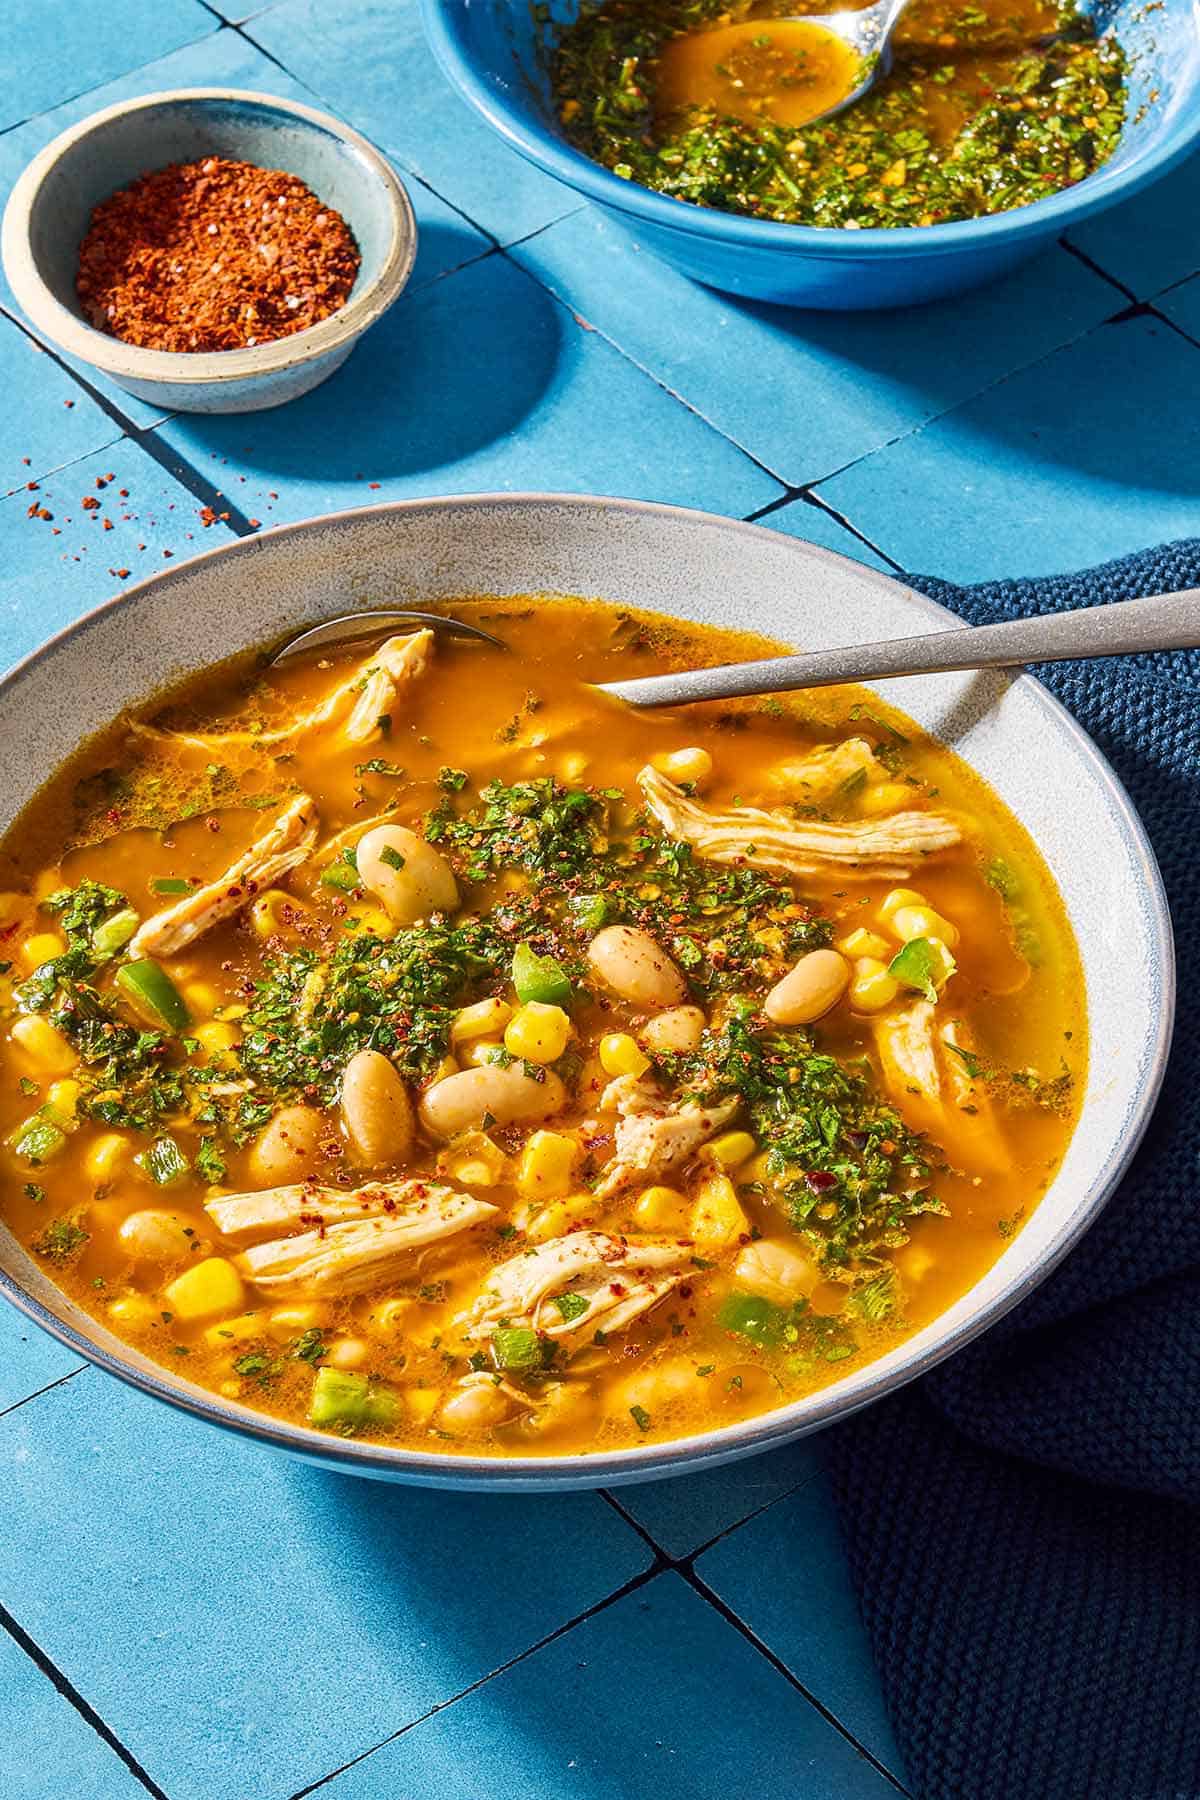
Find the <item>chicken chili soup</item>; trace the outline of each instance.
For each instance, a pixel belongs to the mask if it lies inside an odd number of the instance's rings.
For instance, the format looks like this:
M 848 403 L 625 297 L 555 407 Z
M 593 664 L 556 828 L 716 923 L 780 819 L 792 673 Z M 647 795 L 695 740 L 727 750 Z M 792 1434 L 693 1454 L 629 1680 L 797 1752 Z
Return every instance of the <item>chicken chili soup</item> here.
M 1080 966 L 1058 898 L 1034 847 L 996 798 L 949 752 L 854 690 L 643 715 L 595 693 L 586 681 L 762 653 L 762 644 L 589 601 L 467 601 L 512 648 L 506 653 L 421 632 L 279 672 L 230 666 L 91 743 L 22 816 L 3 847 L 3 1218 L 69 1295 L 144 1352 L 222 1395 L 326 1431 L 477 1454 L 576 1453 L 686 1435 L 781 1406 L 872 1360 L 946 1309 L 995 1259 L 1049 1184 L 1072 1129 L 1086 1058 Z

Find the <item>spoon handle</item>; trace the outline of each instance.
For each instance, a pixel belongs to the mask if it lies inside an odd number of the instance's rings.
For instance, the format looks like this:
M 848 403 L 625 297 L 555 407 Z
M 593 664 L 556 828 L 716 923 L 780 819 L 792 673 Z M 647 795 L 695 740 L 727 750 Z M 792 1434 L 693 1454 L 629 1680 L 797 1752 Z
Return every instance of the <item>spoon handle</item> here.
M 639 706 L 663 706 L 911 675 L 1019 666 L 1024 664 L 1200 647 L 1200 589 L 1125 601 L 977 627 L 966 627 L 896 640 L 603 684 L 603 691 Z

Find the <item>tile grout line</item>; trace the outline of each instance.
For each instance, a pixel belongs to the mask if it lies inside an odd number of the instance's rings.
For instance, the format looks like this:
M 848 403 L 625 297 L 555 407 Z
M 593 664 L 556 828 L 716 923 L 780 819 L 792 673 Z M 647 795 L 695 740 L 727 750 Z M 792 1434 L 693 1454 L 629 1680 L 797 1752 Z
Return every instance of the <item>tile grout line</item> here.
M 815 1479 L 819 1471 L 815 1470 L 786 1492 L 777 1496 L 684 1556 L 678 1558 L 665 1551 L 616 1498 L 610 1490 L 602 1489 L 598 1492 L 657 1555 L 662 1565 L 662 1572 L 675 1572 L 732 1627 L 837 1731 L 840 1736 L 901 1794 L 907 1796 L 907 1791 L 869 1749 L 799 1679 L 759 1635 L 733 1611 L 695 1570 L 695 1561 L 720 1541 L 784 1500 L 793 1496 Z
M 155 1800 L 170 1800 L 170 1796 L 159 1786 L 133 1755 L 121 1742 L 82 1694 L 5 1607 L 0 1604 L 0 1625 L 53 1686 L 59 1694 L 122 1761 L 132 1774 Z
M 14 1413 L 38 1398 L 55 1390 L 78 1376 L 87 1372 L 92 1365 L 85 1363 L 17 1400 L 0 1411 L 0 1420 L 10 1417 Z
M 1099 278 L 1110 284 L 1120 292 L 1126 295 L 1131 302 L 1137 297 L 1123 282 L 1111 274 L 1084 251 L 1071 242 L 1065 233 L 1056 240 L 1059 247 L 1072 256 Z
M 422 1724 L 471 1695 L 498 1677 L 527 1660 L 590 1619 L 604 1612 L 616 1603 L 649 1584 L 665 1570 L 657 1556 L 654 1562 L 606 1596 L 489 1672 L 481 1676 L 457 1693 L 438 1703 L 388 1736 L 291 1795 L 288 1800 L 301 1800 L 333 1783 L 340 1775 L 404 1736 Z

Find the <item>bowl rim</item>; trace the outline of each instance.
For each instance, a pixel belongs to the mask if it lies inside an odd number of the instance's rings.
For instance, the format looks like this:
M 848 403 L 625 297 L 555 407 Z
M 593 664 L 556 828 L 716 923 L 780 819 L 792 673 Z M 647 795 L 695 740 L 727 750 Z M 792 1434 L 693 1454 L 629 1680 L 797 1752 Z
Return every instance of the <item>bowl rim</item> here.
M 861 1370 L 852 1400 L 840 1395 L 841 1381 L 766 1414 L 661 1443 L 565 1456 L 481 1456 L 419 1451 L 387 1444 L 336 1438 L 172 1382 L 169 1373 L 148 1361 L 145 1369 L 91 1339 L 68 1318 L 59 1318 L 0 1264 L 0 1294 L 64 1345 L 127 1384 L 199 1419 L 324 1466 L 413 1484 L 495 1491 L 601 1487 L 690 1472 L 788 1444 L 855 1412 L 927 1373 L 994 1324 L 1040 1285 L 1092 1225 L 1116 1189 L 1146 1133 L 1165 1074 L 1174 1024 L 1176 973 L 1172 923 L 1161 874 L 1144 826 L 1117 774 L 1079 722 L 1034 676 L 1022 671 L 1012 681 L 1071 740 L 1106 792 L 1127 841 L 1142 863 L 1147 917 L 1161 975 L 1153 1037 L 1147 1047 L 1140 1087 L 1086 1198 L 1059 1227 L 1035 1267 L 1016 1270 L 995 1294 L 902 1368 L 882 1371 L 882 1358 Z M 559 508 L 629 517 L 667 517 L 788 546 L 902 595 L 939 631 L 959 616 L 892 577 L 825 548 L 754 523 L 694 509 L 612 496 L 532 491 L 417 497 L 316 515 L 204 551 L 179 565 L 152 575 L 83 613 L 0 675 L 0 705 L 20 701 L 20 683 L 44 659 L 109 616 L 144 603 L 216 558 L 254 561 L 268 541 L 317 534 L 371 518 L 401 520 L 419 513 Z
M 415 262 L 418 232 L 410 195 L 395 169 L 367 138 L 331 114 L 301 102 L 255 90 L 208 86 L 154 91 L 100 109 L 62 131 L 31 160 L 13 186 L 0 227 L 0 253 L 12 292 L 33 324 L 67 352 L 117 378 L 187 386 L 226 384 L 266 377 L 322 357 L 352 342 L 387 310 L 403 290 Z M 379 187 L 390 218 L 390 237 L 381 267 L 372 280 L 328 318 L 299 332 L 259 345 L 227 351 L 171 352 L 127 344 L 80 319 L 56 297 L 37 269 L 29 244 L 29 220 L 44 183 L 64 155 L 117 118 L 198 103 L 249 103 L 337 139 L 355 152 L 359 162 Z
M 835 260 L 874 260 L 892 253 L 923 257 L 960 253 L 968 247 L 998 247 L 1011 240 L 1061 230 L 1081 216 L 1105 209 L 1163 176 L 1185 158 L 1200 137 L 1200 103 L 1179 109 L 1159 145 L 1123 170 L 1112 172 L 1108 163 L 1068 189 L 1023 206 L 976 218 L 921 227 L 816 227 L 749 218 L 664 195 L 615 175 L 551 132 L 530 131 L 518 109 L 509 103 L 504 85 L 478 69 L 468 54 L 457 18 L 470 7 L 457 8 L 452 0 L 419 0 L 425 29 L 441 68 L 460 93 L 504 140 L 528 161 L 607 208 L 668 231 L 757 250 L 788 251 Z M 1192 81 L 1200 102 L 1200 69 Z

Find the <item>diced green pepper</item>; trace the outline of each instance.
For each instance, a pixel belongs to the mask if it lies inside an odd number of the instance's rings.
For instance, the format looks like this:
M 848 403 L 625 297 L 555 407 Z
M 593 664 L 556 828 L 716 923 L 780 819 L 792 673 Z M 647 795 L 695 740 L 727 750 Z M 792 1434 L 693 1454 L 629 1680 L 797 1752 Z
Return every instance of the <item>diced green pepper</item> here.
M 190 892 L 193 884 L 188 878 L 179 877 L 154 878 L 150 883 L 151 891 L 159 896 L 183 895 Z
M 582 929 L 596 932 L 608 922 L 609 906 L 606 896 L 599 894 L 577 896 L 570 901 L 569 906 L 573 921 Z
M 9 1139 L 9 1143 L 15 1155 L 35 1166 L 39 1166 L 57 1154 L 66 1146 L 66 1134 L 55 1121 L 43 1113 L 34 1115 L 19 1126 Z
M 312 1392 L 309 1414 L 310 1423 L 319 1428 L 353 1431 L 363 1427 L 391 1427 L 397 1416 L 397 1395 L 392 1388 L 370 1382 L 366 1376 L 325 1365 L 317 1371 Z
M 179 991 L 161 966 L 148 958 L 124 964 L 117 972 L 115 979 L 116 985 L 135 1012 L 153 1027 L 177 1034 L 186 1030 L 191 1021 L 187 1007 Z
M 523 1004 L 533 1002 L 550 1005 L 564 1006 L 569 1004 L 572 992 L 570 980 L 554 957 L 539 955 L 526 944 L 520 944 L 514 954 L 512 964 L 512 979 L 518 998 Z
M 140 915 L 133 908 L 125 908 L 112 915 L 97 926 L 92 937 L 92 949 L 98 958 L 107 958 L 113 956 L 134 936 L 140 922 Z
M 722 1328 L 742 1336 L 761 1346 L 777 1345 L 782 1339 L 790 1317 L 787 1310 L 764 1296 L 735 1292 L 728 1295 L 718 1310 L 717 1323 Z
M 936 1002 L 940 986 L 954 973 L 956 965 L 953 958 L 945 947 L 926 938 L 915 938 L 906 943 L 889 964 L 889 973 L 905 986 L 919 992 L 927 1001 Z
M 526 1327 L 497 1327 L 491 1338 L 492 1355 L 498 1369 L 520 1373 L 528 1373 L 546 1368 L 548 1359 L 547 1352 L 552 1353 L 552 1346 L 542 1340 L 534 1330 Z
M 190 1164 L 175 1139 L 168 1134 L 163 1134 L 153 1140 L 149 1146 L 134 1159 L 140 1170 L 159 1186 L 170 1186 L 183 1179 L 190 1172 Z

